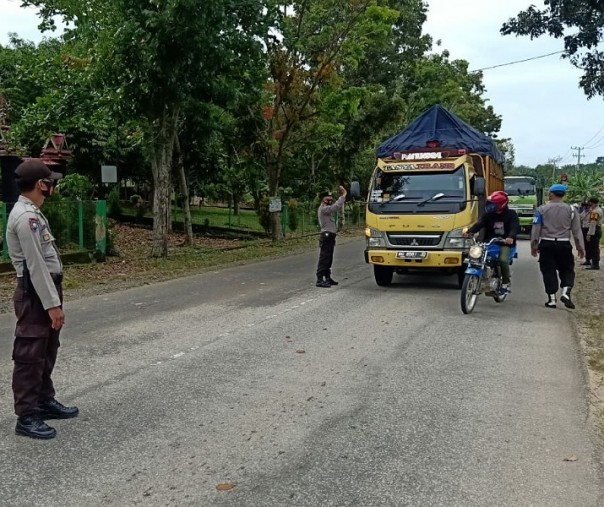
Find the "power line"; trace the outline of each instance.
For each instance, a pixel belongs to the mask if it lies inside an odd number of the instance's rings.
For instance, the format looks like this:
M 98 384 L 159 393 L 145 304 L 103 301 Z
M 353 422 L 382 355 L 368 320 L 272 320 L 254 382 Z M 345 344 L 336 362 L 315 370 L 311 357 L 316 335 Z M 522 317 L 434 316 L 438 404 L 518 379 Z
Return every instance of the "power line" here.
M 599 144 L 592 146 L 585 147 L 584 149 L 596 149 L 601 147 L 604 146 L 604 136 L 597 141 Z
M 483 68 L 470 71 L 468 72 L 473 73 L 491 69 L 522 63 L 542 58 L 548 57 L 553 55 L 560 54 L 565 52 L 563 49 L 562 51 L 558 51 L 550 53 L 537 56 L 505 63 Z
M 604 126 L 602 126 L 589 140 L 582 144 L 587 145 L 603 130 L 604 130 Z M 600 141 L 595 141 L 598 142 Z

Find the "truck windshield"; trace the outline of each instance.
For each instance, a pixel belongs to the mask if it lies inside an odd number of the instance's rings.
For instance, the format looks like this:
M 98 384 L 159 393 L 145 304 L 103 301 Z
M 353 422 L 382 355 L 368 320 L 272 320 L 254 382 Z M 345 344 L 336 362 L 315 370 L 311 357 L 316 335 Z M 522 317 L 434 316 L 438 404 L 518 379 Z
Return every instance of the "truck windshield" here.
M 378 203 L 384 206 L 395 205 L 405 203 L 417 205 L 417 203 L 433 197 L 437 194 L 444 194 L 437 199 L 427 203 L 438 203 L 465 200 L 466 188 L 464 168 L 462 166 L 451 172 L 410 172 L 398 173 L 377 170 L 373 180 L 369 199 L 370 203 Z
M 536 194 L 535 183 L 535 179 L 528 177 L 526 178 L 515 178 L 505 179 L 505 192 L 510 196 L 519 196 L 532 195 Z

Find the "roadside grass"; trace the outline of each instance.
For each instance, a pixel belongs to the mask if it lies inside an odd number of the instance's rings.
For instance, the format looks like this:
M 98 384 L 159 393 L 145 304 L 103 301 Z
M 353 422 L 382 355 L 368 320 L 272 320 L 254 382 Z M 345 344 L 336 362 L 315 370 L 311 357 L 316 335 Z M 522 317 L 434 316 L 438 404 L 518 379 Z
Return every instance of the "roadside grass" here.
M 588 318 L 586 324 L 590 332 L 585 341 L 589 348 L 588 363 L 591 368 L 600 374 L 604 375 L 604 315 L 600 314 Z
M 599 272 L 593 272 L 577 269 L 577 278 L 576 283 L 577 289 L 575 298 L 577 302 L 576 324 L 588 371 L 590 400 L 598 429 L 604 438 L 604 310 L 601 299 L 601 295 L 604 290 L 604 279 Z
M 64 284 L 65 290 L 84 289 L 96 285 L 119 286 L 123 282 L 133 286 L 160 281 L 203 272 L 220 267 L 270 259 L 305 252 L 317 247 L 317 236 L 312 235 L 275 243 L 266 240 L 248 241 L 230 245 L 226 244 L 215 247 L 201 246 L 175 246 L 170 248 L 168 258 L 148 258 L 148 247 L 138 250 L 135 255 L 112 258 L 103 263 L 66 266 Z

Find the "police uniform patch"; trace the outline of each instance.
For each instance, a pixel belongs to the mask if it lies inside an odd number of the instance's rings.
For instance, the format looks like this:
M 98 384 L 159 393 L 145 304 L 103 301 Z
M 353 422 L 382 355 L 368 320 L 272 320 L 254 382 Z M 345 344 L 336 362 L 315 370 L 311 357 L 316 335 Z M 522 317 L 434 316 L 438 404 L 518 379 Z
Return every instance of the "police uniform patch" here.
M 29 221 L 29 225 L 31 230 L 35 232 L 38 231 L 40 224 L 37 218 L 30 218 Z

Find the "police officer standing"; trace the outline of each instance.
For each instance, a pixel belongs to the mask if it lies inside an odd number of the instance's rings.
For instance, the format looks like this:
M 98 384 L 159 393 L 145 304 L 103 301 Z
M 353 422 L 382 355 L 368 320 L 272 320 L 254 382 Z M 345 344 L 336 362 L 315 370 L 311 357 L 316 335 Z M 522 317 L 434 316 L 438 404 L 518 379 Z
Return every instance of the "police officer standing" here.
M 602 236 L 602 224 L 604 212 L 599 205 L 599 199 L 595 197 L 591 197 L 588 202 L 589 207 L 586 214 L 585 221 L 587 228 L 585 235 L 586 258 L 590 260 L 590 265 L 584 269 L 596 270 L 600 270 L 600 240 Z
M 64 323 L 64 314 L 62 308 L 62 265 L 49 224 L 39 208 L 54 189 L 55 182 L 63 176 L 51 171 L 42 161 L 33 159 L 21 163 L 15 171 L 17 185 L 21 193 L 8 218 L 7 225 L 7 242 L 9 255 L 17 273 L 17 285 L 14 296 L 14 307 L 17 320 L 13 350 L 14 369 L 12 382 L 15 412 L 18 417 L 15 430 L 17 434 L 34 438 L 49 439 L 56 436 L 56 430 L 45 423 L 45 419 L 65 419 L 75 417 L 80 413 L 76 407 L 66 407 L 55 399 L 55 390 L 51 377 L 58 353 L 60 331 Z
M 572 234 L 578 251 L 579 258 L 583 258 L 585 251 L 579 215 L 574 209 L 562 201 L 567 189 L 563 184 L 554 184 L 549 189 L 549 202 L 538 207 L 534 217 L 531 235 L 531 252 L 534 257 L 539 256 L 540 267 L 548 300 L 544 305 L 549 308 L 556 308 L 556 296 L 560 285 L 562 291 L 560 299 L 567 308 L 575 309 L 575 306 L 571 299 L 571 291 L 575 280 L 574 261 L 571 240 Z
M 316 286 L 326 288 L 339 284 L 331 278 L 331 269 L 333 258 L 337 228 L 333 215 L 337 211 L 341 211 L 344 207 L 347 191 L 343 186 L 339 186 L 339 197 L 335 203 L 333 201 L 333 196 L 331 192 L 323 192 L 319 195 L 321 202 L 318 211 L 318 219 L 321 231 L 319 240 L 320 250 L 320 254 L 316 273 L 317 279 Z

